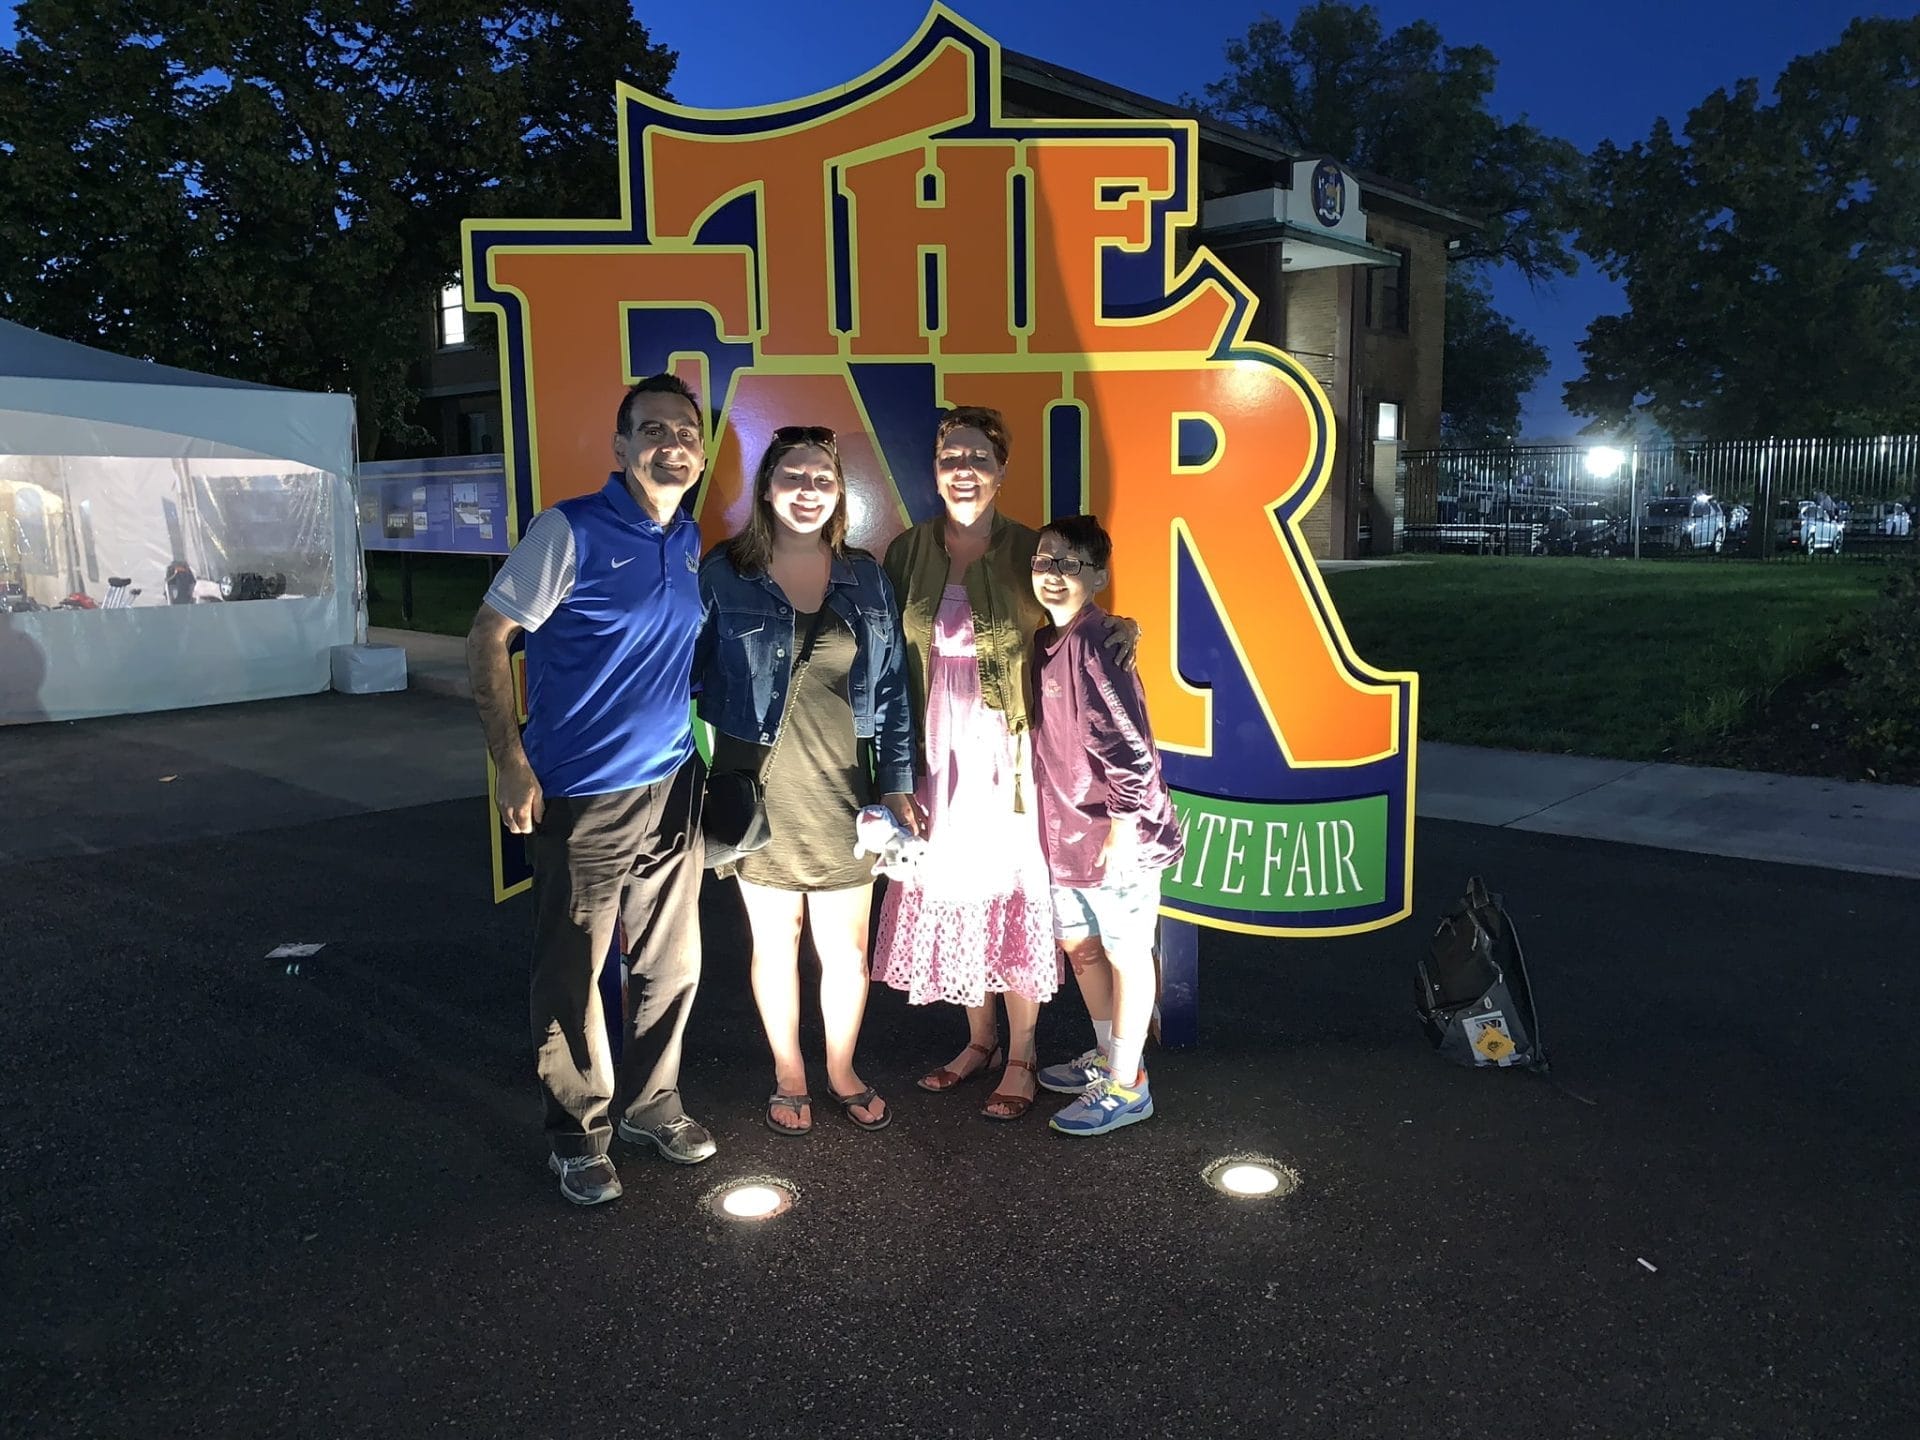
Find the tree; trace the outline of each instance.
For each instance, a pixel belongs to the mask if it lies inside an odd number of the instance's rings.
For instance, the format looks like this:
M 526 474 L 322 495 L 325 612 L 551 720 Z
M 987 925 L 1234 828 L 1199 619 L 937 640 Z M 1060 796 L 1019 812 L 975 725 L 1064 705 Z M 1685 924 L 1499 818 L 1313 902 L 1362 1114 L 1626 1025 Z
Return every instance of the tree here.
M 1226 49 L 1229 73 L 1208 87 L 1201 108 L 1304 153 L 1326 153 L 1361 171 L 1373 171 L 1471 211 L 1485 221 L 1480 232 L 1463 237 L 1454 261 L 1510 261 L 1531 281 L 1575 273 L 1577 265 L 1566 245 L 1584 161 L 1576 146 L 1545 135 L 1525 120 L 1503 121 L 1487 110 L 1499 62 L 1482 46 L 1446 46 L 1434 25 L 1419 20 L 1387 35 L 1373 6 L 1322 1 L 1300 9 L 1291 27 L 1272 17 L 1262 18 Z
M 1228 74 L 1208 87 L 1199 107 L 1303 153 L 1328 154 L 1359 170 L 1389 177 L 1482 218 L 1482 229 L 1464 237 L 1450 258 L 1442 405 L 1449 437 L 1512 433 L 1523 396 L 1546 369 L 1539 345 L 1493 308 L 1480 275 L 1497 264 L 1511 264 L 1532 282 L 1574 273 L 1578 264 L 1569 248 L 1585 161 L 1571 143 L 1545 135 L 1525 119 L 1501 120 L 1488 107 L 1499 62 L 1484 46 L 1447 46 L 1434 25 L 1420 20 L 1387 34 L 1373 6 L 1318 2 L 1301 8 L 1291 24 L 1266 16 L 1227 48 Z
M 401 429 L 414 397 L 408 382 L 431 297 L 458 272 L 459 220 L 471 216 L 616 214 L 614 89 L 618 79 L 663 94 L 677 58 L 633 20 L 626 0 L 380 0 L 267 0 L 252 6 L 195 5 L 176 0 L 28 0 L 19 6 L 17 48 L 0 52 L 0 305 L 11 318 L 64 337 L 237 378 L 357 394 L 364 454 L 372 454 L 383 431 Z
M 1465 271 L 1449 276 L 1446 312 L 1446 349 L 1443 388 L 1442 434 L 1447 444 L 1464 447 L 1505 445 L 1518 430 L 1522 398 L 1550 368 L 1546 350 L 1493 306 L 1485 278 Z
M 1642 412 L 1677 434 L 1710 438 L 1777 435 L 1867 434 L 1920 429 L 1920 170 L 1920 20 L 1854 20 L 1835 46 L 1789 64 L 1765 104 L 1753 79 L 1716 92 L 1691 112 L 1679 137 L 1664 118 L 1629 148 L 1603 142 L 1592 161 L 1592 201 L 1579 226 L 1578 247 L 1625 287 L 1628 310 L 1595 319 L 1580 345 L 1585 373 L 1565 387 L 1568 408 L 1611 425 Z

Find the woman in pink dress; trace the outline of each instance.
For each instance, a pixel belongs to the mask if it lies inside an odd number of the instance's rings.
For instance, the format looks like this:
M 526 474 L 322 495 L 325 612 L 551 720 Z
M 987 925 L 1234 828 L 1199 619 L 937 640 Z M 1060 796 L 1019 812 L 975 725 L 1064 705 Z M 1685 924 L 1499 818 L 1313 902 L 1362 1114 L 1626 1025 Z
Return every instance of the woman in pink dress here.
M 1039 536 L 995 509 L 1010 449 L 1005 420 L 994 410 L 961 406 L 943 417 L 936 436 L 936 482 L 945 510 L 899 535 L 888 549 L 884 566 L 899 598 L 923 755 L 915 797 L 928 847 L 912 878 L 889 883 L 880 918 L 875 974 L 917 1004 L 944 1001 L 965 1006 L 970 1042 L 952 1061 L 918 1080 L 924 1090 L 946 1091 L 1004 1062 L 1004 1074 L 982 1113 L 994 1120 L 1016 1120 L 1029 1112 L 1035 1094 L 1034 1029 L 1040 1007 L 1063 978 L 1053 931 L 1048 870 L 1041 844 L 1027 738 L 1032 641 L 1047 617 L 1033 596 L 1030 567 Z M 1002 996 L 1008 1017 L 1008 1045 L 999 1047 L 994 995 Z M 1130 656 L 1138 627 L 1116 619 L 1117 644 Z

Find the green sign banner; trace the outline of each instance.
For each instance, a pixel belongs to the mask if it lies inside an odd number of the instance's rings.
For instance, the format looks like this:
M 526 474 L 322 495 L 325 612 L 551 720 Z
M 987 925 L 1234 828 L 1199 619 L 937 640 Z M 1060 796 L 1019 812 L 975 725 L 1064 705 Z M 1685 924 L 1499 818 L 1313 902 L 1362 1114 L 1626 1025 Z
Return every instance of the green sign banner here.
M 1388 797 L 1384 795 L 1330 802 L 1268 803 L 1201 796 L 1175 790 L 1171 794 L 1186 845 L 1183 863 L 1163 874 L 1162 898 L 1169 908 L 1179 910 L 1179 902 L 1266 912 L 1323 911 L 1380 905 L 1386 894 L 1388 867 Z

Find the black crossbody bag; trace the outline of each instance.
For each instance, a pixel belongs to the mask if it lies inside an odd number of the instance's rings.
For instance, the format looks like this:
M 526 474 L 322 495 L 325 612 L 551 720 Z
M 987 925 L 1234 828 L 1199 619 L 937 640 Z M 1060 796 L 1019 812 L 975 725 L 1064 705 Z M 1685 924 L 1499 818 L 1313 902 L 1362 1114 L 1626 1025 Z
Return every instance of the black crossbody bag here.
M 745 770 L 710 771 L 707 778 L 703 808 L 704 864 L 709 869 L 738 862 L 743 857 L 766 847 L 774 838 L 765 805 L 765 784 L 771 776 L 787 729 L 783 710 L 781 727 L 758 774 Z M 827 607 L 823 597 L 793 669 L 787 692 L 787 706 L 791 705 L 814 650 Z

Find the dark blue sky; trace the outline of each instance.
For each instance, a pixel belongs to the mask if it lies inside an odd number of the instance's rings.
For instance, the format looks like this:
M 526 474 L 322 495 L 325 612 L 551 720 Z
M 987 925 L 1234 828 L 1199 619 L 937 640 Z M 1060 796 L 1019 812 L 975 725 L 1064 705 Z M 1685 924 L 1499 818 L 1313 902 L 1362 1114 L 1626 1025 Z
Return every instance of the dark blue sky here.
M 1833 44 L 1854 14 L 1912 17 L 1920 3 L 1870 4 L 1831 0 L 1538 0 L 1383 0 L 1376 6 L 1389 29 L 1419 18 L 1432 19 L 1450 44 L 1486 44 L 1501 61 L 1494 106 L 1506 117 L 1521 115 L 1587 149 L 1605 137 L 1624 143 L 1644 135 L 1657 114 L 1682 124 L 1687 111 L 1715 89 L 1752 75 L 1768 86 L 1791 57 Z M 926 7 L 918 0 L 735 0 L 724 4 L 635 2 L 635 10 L 656 36 L 681 52 L 673 93 L 684 103 L 714 107 L 769 103 L 824 89 L 876 66 L 912 34 Z M 1293 6 L 1230 0 L 964 0 L 953 8 L 1011 48 L 1061 63 L 1141 93 L 1172 101 L 1219 77 L 1224 46 L 1263 11 L 1290 16 Z M 1618 291 L 1600 276 L 1587 274 L 1534 290 L 1512 275 L 1499 278 L 1499 303 L 1548 347 L 1554 368 L 1528 399 L 1523 430 L 1531 438 L 1555 438 L 1578 428 L 1560 405 L 1560 384 L 1580 372 L 1575 345 L 1593 316 L 1618 308 Z M 12 6 L 0 0 L 0 43 L 12 42 Z M 1470 207 L 1472 196 L 1448 197 Z
M 1913 16 L 1919 4 L 1848 4 L 1839 0 L 1550 0 L 1383 0 L 1375 6 L 1389 30 L 1423 17 L 1434 22 L 1450 44 L 1484 44 L 1501 60 L 1494 107 L 1507 118 L 1520 115 L 1588 150 L 1603 138 L 1623 143 L 1644 136 L 1657 114 L 1683 124 L 1686 113 L 1714 89 L 1753 75 L 1767 88 L 1791 57 L 1832 45 L 1853 15 Z M 926 7 L 915 0 L 734 0 L 726 6 L 664 6 L 636 4 L 654 34 L 682 54 L 673 92 L 684 103 L 713 106 L 766 103 L 820 90 L 877 65 L 911 34 Z M 1142 93 L 1173 102 L 1220 77 L 1225 46 L 1263 12 L 1290 17 L 1296 7 L 1234 0 L 949 0 L 958 12 L 1012 49 L 1049 59 Z M 1500 305 L 1548 348 L 1553 368 L 1528 399 L 1522 427 L 1529 438 L 1558 438 L 1579 428 L 1561 406 L 1561 385 L 1581 370 L 1575 346 L 1592 317 L 1620 308 L 1619 290 L 1603 277 L 1589 273 L 1537 289 L 1508 274 L 1495 284 Z

